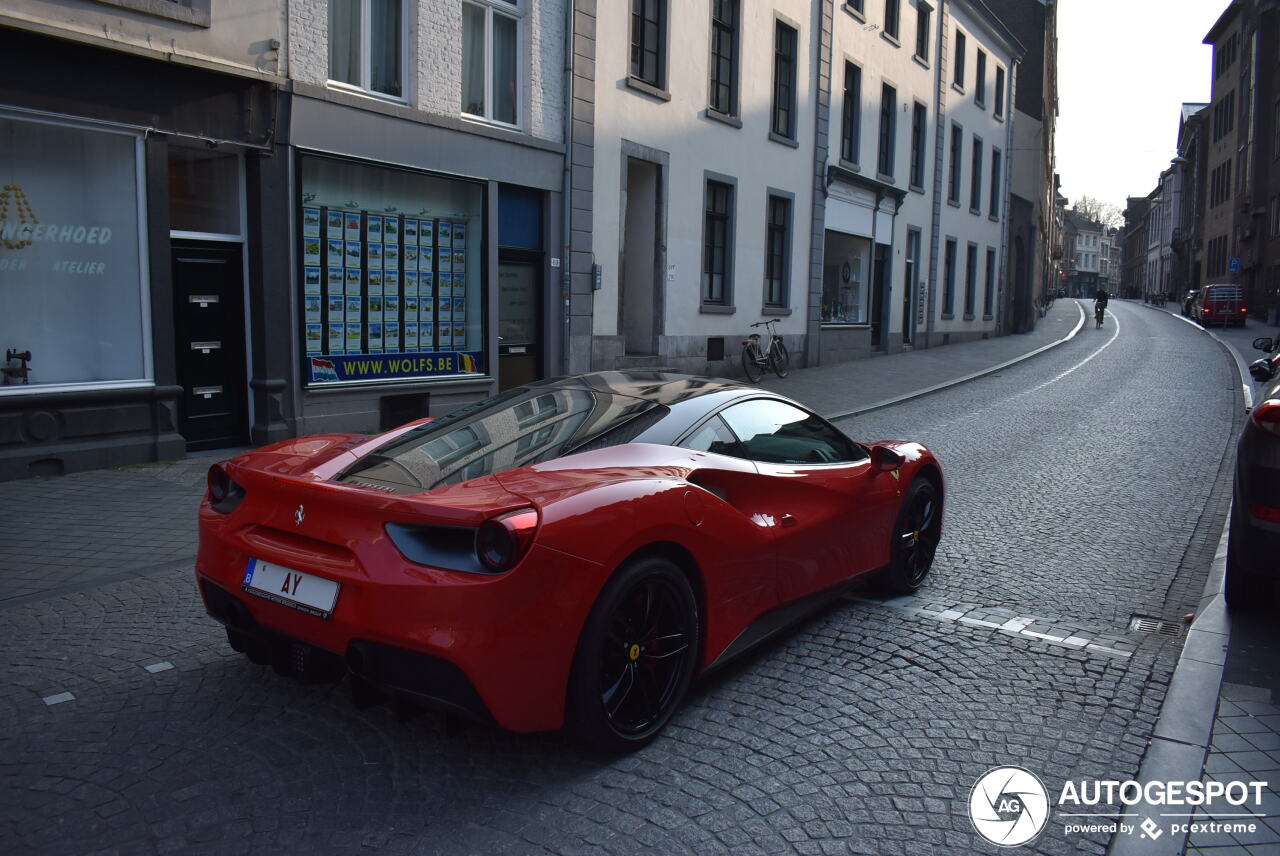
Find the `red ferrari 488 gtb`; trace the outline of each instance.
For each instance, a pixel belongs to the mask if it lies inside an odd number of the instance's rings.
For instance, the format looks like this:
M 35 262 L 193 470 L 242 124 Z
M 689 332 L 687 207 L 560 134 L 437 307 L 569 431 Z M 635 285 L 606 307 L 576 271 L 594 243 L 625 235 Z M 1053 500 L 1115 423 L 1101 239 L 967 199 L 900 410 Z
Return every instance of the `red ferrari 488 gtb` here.
M 599 748 L 626 749 L 645 744 L 666 724 L 693 679 L 799 619 L 854 578 L 877 570 L 896 591 L 914 591 L 928 573 L 941 532 L 944 483 L 940 466 L 927 448 L 911 442 L 856 444 L 825 420 L 785 397 L 729 381 L 656 372 L 605 372 L 543 381 L 511 390 L 437 420 L 415 422 L 379 436 L 319 435 L 280 442 L 215 465 L 201 509 L 197 580 L 208 612 L 226 626 L 230 644 L 253 660 L 305 678 L 349 678 L 356 701 L 391 699 L 446 707 L 522 732 L 558 729 Z

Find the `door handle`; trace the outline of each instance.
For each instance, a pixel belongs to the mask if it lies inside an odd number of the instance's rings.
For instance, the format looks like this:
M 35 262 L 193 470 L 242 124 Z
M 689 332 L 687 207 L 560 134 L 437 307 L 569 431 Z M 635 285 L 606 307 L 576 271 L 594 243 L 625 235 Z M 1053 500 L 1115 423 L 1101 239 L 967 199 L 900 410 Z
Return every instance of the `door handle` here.
M 794 516 L 788 513 L 784 513 L 779 518 L 779 524 L 784 527 L 794 527 L 798 521 Z

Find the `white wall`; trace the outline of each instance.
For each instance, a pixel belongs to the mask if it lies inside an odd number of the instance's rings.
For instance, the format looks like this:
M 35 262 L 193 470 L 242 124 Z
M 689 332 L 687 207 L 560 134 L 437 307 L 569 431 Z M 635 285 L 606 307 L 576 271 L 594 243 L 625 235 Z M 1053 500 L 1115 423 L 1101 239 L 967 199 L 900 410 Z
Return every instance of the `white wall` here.
M 780 334 L 803 334 L 807 301 L 815 113 L 812 4 L 803 0 L 742 3 L 740 103 L 741 129 L 701 116 L 709 100 L 710 4 L 673 0 L 668 4 L 668 102 L 628 88 L 630 4 L 613 0 L 597 3 L 597 41 L 593 241 L 595 260 L 603 267 L 602 290 L 595 292 L 593 333 L 598 336 L 619 336 L 618 314 L 621 199 L 624 177 L 622 139 L 669 153 L 670 170 L 664 181 L 667 194 L 666 261 L 674 270 L 674 280 L 665 282 L 664 336 L 738 335 L 761 316 L 764 281 L 767 187 L 793 192 L 789 304 L 794 312 L 779 325 Z M 735 315 L 700 313 L 705 169 L 736 178 L 733 279 Z M 769 139 L 775 11 L 798 31 L 796 149 Z
M 461 0 L 405 0 L 408 35 L 408 64 L 412 71 L 406 79 L 406 100 L 414 108 L 440 116 L 461 117 L 462 20 Z M 566 0 L 519 0 L 518 13 L 521 23 L 521 129 L 538 138 L 559 143 L 564 137 L 564 61 Z M 323 86 L 328 78 L 328 0 L 289 0 L 290 76 L 294 79 Z M 505 3 L 497 7 L 510 12 Z
M 1007 216 L 1010 146 L 1008 140 L 1012 118 L 1011 83 L 1012 77 L 1011 58 L 993 39 L 982 22 L 970 15 L 965 4 L 946 2 L 947 20 L 943 36 L 947 44 L 947 66 L 944 70 L 945 112 L 943 126 L 937 129 L 943 136 L 943 179 L 935 310 L 934 332 L 976 334 L 994 330 L 995 319 L 984 319 L 984 299 L 987 249 L 995 249 L 996 271 L 992 316 L 999 312 L 1001 281 L 1000 266 L 1005 256 L 1003 228 Z M 945 241 L 949 236 L 957 240 L 954 318 L 942 320 Z M 950 138 L 953 122 L 963 129 L 963 146 L 960 159 L 959 206 L 947 202 L 950 172 Z M 975 286 L 975 310 L 973 319 L 965 320 L 965 271 L 967 247 L 971 241 L 978 246 Z M 979 212 L 974 214 L 970 208 L 973 142 L 975 134 L 983 143 Z M 991 219 L 990 200 L 992 150 L 997 148 L 1001 151 L 1000 206 L 997 219 Z M 965 78 L 962 90 L 952 86 L 955 36 L 958 30 L 966 36 Z M 985 99 L 983 107 L 975 102 L 978 49 L 987 53 Z M 997 67 L 1005 69 L 1002 118 L 995 117 L 995 80 Z

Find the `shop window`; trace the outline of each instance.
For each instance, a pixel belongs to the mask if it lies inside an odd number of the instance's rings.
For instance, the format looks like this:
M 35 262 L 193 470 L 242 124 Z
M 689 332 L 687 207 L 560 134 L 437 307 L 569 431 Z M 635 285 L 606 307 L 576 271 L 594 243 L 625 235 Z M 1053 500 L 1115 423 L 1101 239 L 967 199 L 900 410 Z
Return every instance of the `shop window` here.
M 312 384 L 389 380 L 486 373 L 484 357 L 484 184 L 316 156 L 304 155 L 301 167 L 302 199 L 300 249 L 306 378 Z
M 34 391 L 33 387 L 77 385 L 143 385 L 151 382 L 148 283 L 143 258 L 141 207 L 145 198 L 139 135 L 44 121 L 0 113 L 0 271 L 0 347 L 26 357 L 7 360 L 2 392 Z
M 398 98 L 403 98 L 404 34 L 404 15 L 403 0 L 329 0 L 328 18 L 329 28 L 329 77 L 331 83 L 344 84 L 366 92 Z
M 463 2 L 462 87 L 462 112 L 466 115 L 508 125 L 519 125 L 519 23 L 517 18 L 503 11 L 515 12 L 515 6 L 508 0 L 496 0 L 492 3 Z
M 824 258 L 823 292 L 821 322 L 827 324 L 866 324 L 868 320 L 868 292 L 866 281 L 870 244 L 869 239 L 827 230 Z

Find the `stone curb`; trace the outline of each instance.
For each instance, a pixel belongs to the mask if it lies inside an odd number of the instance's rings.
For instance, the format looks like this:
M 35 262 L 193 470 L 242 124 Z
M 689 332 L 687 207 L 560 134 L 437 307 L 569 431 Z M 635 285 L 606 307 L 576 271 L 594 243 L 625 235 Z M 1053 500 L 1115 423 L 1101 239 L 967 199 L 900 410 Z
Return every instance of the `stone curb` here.
M 1138 782 L 1200 781 L 1210 746 L 1225 667 L 1230 631 L 1230 620 L 1223 595 L 1230 513 L 1224 526 L 1197 610 L 1184 644 L 1137 778 Z M 1153 839 L 1136 831 L 1122 837 L 1113 836 L 1108 856 L 1179 856 L 1184 852 L 1188 835 L 1169 834 Z M 1231 357 L 1242 382 L 1246 413 L 1252 406 L 1252 394 L 1236 352 L 1217 335 L 1182 315 L 1173 315 L 1210 336 Z M 1133 809 L 1131 820 L 1135 826 L 1148 819 L 1163 828 L 1162 806 L 1144 805 Z M 1149 305 L 1153 311 L 1169 312 Z
M 1085 320 L 1085 310 L 1077 304 L 1080 314 L 1080 318 L 1075 327 L 1064 337 L 1021 355 L 975 372 L 894 397 L 849 410 L 837 412 L 833 414 L 823 414 L 826 419 L 833 421 L 856 416 L 892 406 L 965 383 L 994 373 L 1031 358 L 1065 343 L 1075 337 L 1083 327 Z

